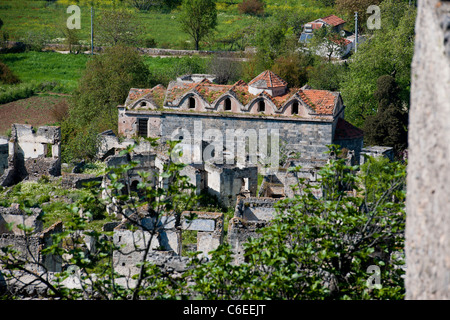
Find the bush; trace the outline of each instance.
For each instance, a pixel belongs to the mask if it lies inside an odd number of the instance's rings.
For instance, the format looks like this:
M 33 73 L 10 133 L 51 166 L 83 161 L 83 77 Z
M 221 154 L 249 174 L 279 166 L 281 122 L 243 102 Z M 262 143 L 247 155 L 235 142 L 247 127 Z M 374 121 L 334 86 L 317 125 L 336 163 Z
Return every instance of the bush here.
M 35 94 L 35 85 L 32 83 L 28 83 L 26 84 L 21 84 L 4 87 L 0 87 L 0 104 L 3 104 L 18 100 L 27 98 Z
M 52 115 L 55 120 L 59 123 L 60 123 L 65 120 L 68 116 L 69 112 L 69 109 L 68 104 L 66 100 L 64 100 L 57 103 L 52 107 L 51 112 Z
M 0 63 L 0 82 L 2 82 L 4 84 L 15 84 L 20 83 L 20 79 L 13 73 L 7 65 L 1 62 Z
M 238 9 L 241 14 L 246 14 L 260 16 L 264 14 L 264 3 L 260 0 L 244 0 L 243 2 L 238 5 Z

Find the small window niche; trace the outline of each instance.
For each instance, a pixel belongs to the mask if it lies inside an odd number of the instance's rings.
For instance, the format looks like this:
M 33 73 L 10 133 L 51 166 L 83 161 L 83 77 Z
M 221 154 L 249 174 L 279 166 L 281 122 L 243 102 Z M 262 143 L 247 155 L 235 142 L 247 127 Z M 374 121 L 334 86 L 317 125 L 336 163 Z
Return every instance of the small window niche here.
M 293 102 L 292 107 L 292 115 L 298 115 L 299 111 L 299 105 L 298 101 L 294 101 L 296 102 Z
M 227 111 L 231 111 L 232 107 L 231 109 L 231 100 L 230 98 L 226 98 L 224 104 L 224 110 Z
M 195 109 L 196 105 L 196 102 L 194 97 L 189 97 L 188 104 L 189 109 Z
M 258 102 L 258 112 L 265 112 L 265 102 L 262 100 Z

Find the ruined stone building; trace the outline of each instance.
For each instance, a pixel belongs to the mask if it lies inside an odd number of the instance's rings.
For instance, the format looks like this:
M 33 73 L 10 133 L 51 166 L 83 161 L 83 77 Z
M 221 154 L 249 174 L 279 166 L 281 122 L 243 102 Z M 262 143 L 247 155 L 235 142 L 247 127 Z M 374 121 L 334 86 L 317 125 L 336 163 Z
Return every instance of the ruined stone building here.
M 11 135 L 7 143 L 0 141 L 0 175 L 0 186 L 8 186 L 19 182 L 26 178 L 31 179 L 37 179 L 43 175 L 52 176 L 59 176 L 61 173 L 61 132 L 60 127 L 50 126 L 45 126 L 41 127 L 36 130 L 30 125 L 20 124 L 13 124 Z
M 232 85 L 219 85 L 214 83 L 214 77 L 206 75 L 191 75 L 180 77 L 169 83 L 168 88 L 158 85 L 150 89 L 131 89 L 124 105 L 118 105 L 119 113 L 118 124 L 119 134 L 128 139 L 139 136 L 159 138 L 161 142 L 180 139 L 183 153 L 181 161 L 189 165 L 184 173 L 190 177 L 192 183 L 200 189 L 207 189 L 212 195 L 217 195 L 222 203 L 227 206 L 233 206 L 238 195 L 256 196 L 258 174 L 265 174 L 261 171 L 269 162 L 276 172 L 279 167 L 280 153 L 285 152 L 287 157 L 295 155 L 303 161 L 322 162 L 327 159 L 327 145 L 336 144 L 351 151 L 358 164 L 363 142 L 363 132 L 344 120 L 345 106 L 339 92 L 312 89 L 307 86 L 300 88 L 290 88 L 287 82 L 271 71 L 265 71 L 252 80 L 248 84 L 241 80 Z M 104 139 L 111 146 L 119 144 L 117 138 L 105 134 Z M 111 148 L 106 148 L 102 154 L 107 154 Z M 275 154 L 275 161 L 270 162 Z
M 290 152 L 298 152 L 302 158 L 309 159 L 326 159 L 327 145 L 337 143 L 344 147 L 354 151 L 357 160 L 363 143 L 363 132 L 344 120 L 345 107 L 340 93 L 323 90 L 315 90 L 306 86 L 301 88 L 290 88 L 287 82 L 271 71 L 265 71 L 248 83 L 241 80 L 232 85 L 219 85 L 206 78 L 180 78 L 170 83 L 167 88 L 160 85 L 150 89 L 131 89 L 124 105 L 118 106 L 119 113 L 118 126 L 119 134 L 129 138 L 136 136 L 156 137 L 164 141 L 178 138 L 183 142 L 199 148 L 203 142 L 210 143 L 212 132 L 220 131 L 224 146 L 237 136 L 243 136 L 255 131 L 260 143 L 262 135 L 276 133 Z M 215 148 L 217 153 L 224 152 L 235 156 L 239 151 L 224 147 L 223 149 Z

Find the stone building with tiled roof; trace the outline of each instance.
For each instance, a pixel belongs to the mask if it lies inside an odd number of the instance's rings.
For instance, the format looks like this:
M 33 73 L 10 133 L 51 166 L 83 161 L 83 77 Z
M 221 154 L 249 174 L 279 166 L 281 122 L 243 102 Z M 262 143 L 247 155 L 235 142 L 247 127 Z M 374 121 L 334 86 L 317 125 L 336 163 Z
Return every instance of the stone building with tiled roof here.
M 312 89 L 307 86 L 300 88 L 289 88 L 287 82 L 271 71 L 265 71 L 247 83 L 241 80 L 231 85 L 219 85 L 212 82 L 205 77 L 200 81 L 171 81 L 167 88 L 160 85 L 150 89 L 131 89 L 124 105 L 118 106 L 119 112 L 118 124 L 119 134 L 127 137 L 138 136 L 159 137 L 162 141 L 173 139 L 177 132 L 183 132 L 182 137 L 193 137 L 195 132 L 201 131 L 202 135 L 213 130 L 219 130 L 225 141 L 228 130 L 257 131 L 264 130 L 278 132 L 280 139 L 291 152 L 300 153 L 301 157 L 322 159 L 326 158 L 327 145 L 339 141 L 342 147 L 350 148 L 355 151 L 356 159 L 359 159 L 359 152 L 362 147 L 363 136 L 361 131 L 343 120 L 345 107 L 340 92 Z

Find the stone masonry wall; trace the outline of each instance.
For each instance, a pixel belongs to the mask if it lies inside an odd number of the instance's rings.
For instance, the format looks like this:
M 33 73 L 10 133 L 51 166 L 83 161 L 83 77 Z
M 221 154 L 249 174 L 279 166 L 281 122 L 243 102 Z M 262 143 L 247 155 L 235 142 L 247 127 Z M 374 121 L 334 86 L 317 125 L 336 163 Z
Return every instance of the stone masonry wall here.
M 262 235 L 256 231 L 266 226 L 269 221 L 273 219 L 276 213 L 274 205 L 279 199 L 265 198 L 257 198 L 253 197 L 249 198 L 244 198 L 240 197 L 237 201 L 234 216 L 229 222 L 227 240 L 231 247 L 233 254 L 234 263 L 239 264 L 245 261 L 243 244 L 248 241 L 249 238 L 258 238 Z
M 193 117 L 189 115 L 175 114 L 165 113 L 162 127 L 161 128 L 161 135 L 163 139 L 169 139 L 175 130 L 182 128 L 188 131 L 193 139 L 195 130 L 195 122 L 201 123 L 203 133 L 209 129 L 219 129 L 226 140 L 226 130 L 235 130 L 242 129 L 244 132 L 250 129 L 255 130 L 258 136 L 263 133 L 259 129 L 266 129 L 269 136 L 271 129 L 279 130 L 280 139 L 287 141 L 287 148 L 294 151 L 299 151 L 303 157 L 325 157 L 326 145 L 332 143 L 332 124 L 324 122 L 305 122 L 276 119 L 260 118 L 256 117 L 252 118 L 222 117 L 203 115 Z
M 171 139 L 173 134 L 181 129 L 186 130 L 193 141 L 195 132 L 201 132 L 203 136 L 208 129 L 216 129 L 220 130 L 224 139 L 224 147 L 226 147 L 226 130 L 234 130 L 242 129 L 241 133 L 235 134 L 238 136 L 252 128 L 258 135 L 265 133 L 261 129 L 266 130 L 269 136 L 272 129 L 277 129 L 281 140 L 287 141 L 286 149 L 296 152 L 300 152 L 302 157 L 307 158 L 326 158 L 325 151 L 327 151 L 326 145 L 333 143 L 332 129 L 332 123 L 324 121 L 300 121 L 297 119 L 284 119 L 273 117 L 252 117 L 235 115 L 188 113 L 190 112 L 168 112 L 143 114 L 128 112 L 126 117 L 119 113 L 119 133 L 130 137 L 136 133 L 135 123 L 137 118 L 147 118 L 151 119 L 148 132 L 155 137 L 157 132 L 162 141 Z M 159 117 L 162 121 L 156 121 Z

